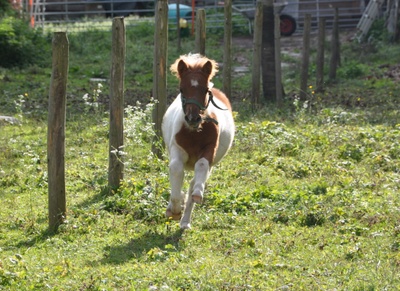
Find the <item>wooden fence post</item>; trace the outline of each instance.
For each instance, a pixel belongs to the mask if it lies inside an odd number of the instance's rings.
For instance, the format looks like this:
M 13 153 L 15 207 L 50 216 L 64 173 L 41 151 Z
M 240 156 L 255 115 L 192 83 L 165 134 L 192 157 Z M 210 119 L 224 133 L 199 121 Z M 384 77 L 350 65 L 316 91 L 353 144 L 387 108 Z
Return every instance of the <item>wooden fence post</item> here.
M 205 10 L 203 9 L 198 9 L 196 15 L 196 22 L 195 39 L 195 43 L 196 47 L 195 50 L 202 55 L 205 56 L 205 43 L 206 37 L 205 16 Z
M 265 101 L 272 102 L 276 102 L 276 85 L 275 66 L 275 62 L 274 27 L 275 23 L 274 12 L 274 0 L 264 0 L 263 7 L 263 21 L 262 28 L 263 26 L 262 39 L 262 57 L 261 61 L 262 69 L 262 78 L 263 94 Z
M 300 100 L 305 101 L 307 96 L 307 90 L 308 74 L 309 64 L 310 46 L 310 42 L 311 20 L 311 15 L 306 13 L 305 18 L 304 25 L 303 38 L 303 42 L 302 63 L 300 77 L 301 78 L 300 83 Z
M 156 136 L 152 148 L 153 153 L 160 158 L 162 157 L 162 150 L 160 147 L 160 141 L 162 140 L 161 125 L 163 116 L 166 110 L 167 96 L 166 85 L 167 87 L 167 78 L 166 74 L 167 70 L 166 66 L 167 62 L 168 29 L 168 4 L 167 0 L 157 0 L 155 11 L 155 22 L 154 49 L 153 72 L 153 98 L 157 101 L 153 113 L 153 119 Z
M 340 64 L 340 51 L 339 30 L 339 17 L 338 8 L 335 8 L 334 20 L 332 33 L 331 48 L 331 55 L 329 71 L 329 79 L 331 80 L 335 80 L 336 78 L 336 73 L 337 69 Z
M 255 18 L 254 23 L 253 49 L 252 77 L 252 107 L 253 111 L 256 110 L 259 104 L 260 88 L 261 59 L 261 47 L 262 35 L 263 11 L 262 13 L 263 6 L 262 1 L 258 0 L 256 4 Z
M 224 93 L 229 97 L 227 98 L 232 98 L 231 93 L 231 58 L 232 36 L 232 0 L 224 0 L 224 15 L 225 19 L 224 26 L 224 45 L 223 68 L 223 89 Z
M 177 51 L 180 52 L 181 50 L 181 34 L 180 17 L 180 0 L 177 0 L 176 3 L 176 16 L 177 34 Z
M 281 59 L 281 51 L 280 34 L 281 36 L 280 27 L 280 17 L 279 13 L 274 13 L 275 20 L 274 27 L 274 33 L 275 55 L 275 71 L 276 93 L 276 101 L 278 105 L 278 106 L 283 104 L 283 87 L 282 80 Z
M 325 37 L 325 33 L 326 19 L 322 17 L 320 19 L 319 17 L 318 30 L 317 55 L 316 60 L 316 92 L 322 92 L 324 89 L 324 65 Z
M 55 32 L 53 37 L 52 46 L 52 70 L 49 94 L 48 115 L 47 157 L 48 163 L 48 197 L 49 229 L 52 233 L 57 230 L 58 226 L 64 222 L 66 215 L 65 171 L 65 140 L 66 106 L 66 95 L 68 74 L 69 52 L 69 46 L 68 39 L 65 32 Z
M 124 137 L 123 132 L 124 100 L 124 80 L 125 58 L 125 29 L 123 17 L 118 17 L 113 19 L 112 26 L 112 55 L 110 97 L 110 117 L 109 140 L 109 157 L 108 180 L 108 184 L 111 189 L 118 188 L 123 177 L 124 163 L 123 165 L 122 157 L 119 153 L 123 148 L 123 141 Z

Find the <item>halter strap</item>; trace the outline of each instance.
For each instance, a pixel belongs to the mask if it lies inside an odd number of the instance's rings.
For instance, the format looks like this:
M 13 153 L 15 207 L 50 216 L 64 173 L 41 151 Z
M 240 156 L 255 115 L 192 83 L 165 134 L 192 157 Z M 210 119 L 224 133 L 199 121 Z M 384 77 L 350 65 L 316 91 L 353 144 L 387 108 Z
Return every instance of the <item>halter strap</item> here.
M 214 97 L 210 89 L 209 91 L 208 89 L 209 99 L 207 106 L 208 108 L 208 104 L 211 102 L 217 109 L 224 110 L 229 110 L 226 108 L 224 109 L 219 107 L 215 102 L 213 98 Z
M 202 119 L 202 120 L 206 122 L 212 122 L 216 124 L 217 125 L 218 125 L 218 121 L 215 119 L 209 116 L 207 116 Z
M 201 103 L 194 99 L 189 99 L 185 98 L 181 93 L 182 108 L 183 107 L 188 104 L 194 104 L 200 108 L 200 110 L 204 111 L 206 108 L 207 110 L 208 104 L 205 106 L 204 107 Z
M 214 97 L 211 91 L 212 90 L 208 90 L 209 98 L 207 103 L 206 106 L 202 105 L 201 103 L 196 100 L 191 98 L 189 99 L 183 96 L 182 92 L 181 95 L 182 108 L 184 108 L 185 105 L 190 104 L 194 104 L 197 106 L 203 111 L 207 109 L 211 101 L 211 103 L 218 109 L 223 110 L 227 110 L 229 109 L 224 109 L 218 106 L 215 102 L 213 98 Z

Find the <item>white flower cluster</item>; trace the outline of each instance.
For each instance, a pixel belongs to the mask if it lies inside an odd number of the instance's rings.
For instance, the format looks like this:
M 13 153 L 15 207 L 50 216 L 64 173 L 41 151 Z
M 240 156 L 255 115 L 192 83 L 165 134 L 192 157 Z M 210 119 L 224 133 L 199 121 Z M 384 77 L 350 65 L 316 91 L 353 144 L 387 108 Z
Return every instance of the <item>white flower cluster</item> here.
M 149 103 L 144 106 L 138 101 L 135 106 L 128 105 L 125 109 L 124 130 L 125 136 L 136 145 L 140 145 L 142 146 L 146 143 L 150 143 L 155 135 L 154 124 L 152 118 L 152 114 L 156 101 L 152 97 Z
M 89 108 L 93 108 L 95 112 L 97 112 L 99 107 L 99 101 L 98 103 L 100 93 L 102 92 L 101 89 L 104 86 L 100 83 L 98 83 L 97 88 L 96 87 L 93 91 L 93 93 L 91 96 L 87 93 L 82 97 L 84 101 L 84 103 L 87 107 L 86 106 L 87 111 L 91 109 Z

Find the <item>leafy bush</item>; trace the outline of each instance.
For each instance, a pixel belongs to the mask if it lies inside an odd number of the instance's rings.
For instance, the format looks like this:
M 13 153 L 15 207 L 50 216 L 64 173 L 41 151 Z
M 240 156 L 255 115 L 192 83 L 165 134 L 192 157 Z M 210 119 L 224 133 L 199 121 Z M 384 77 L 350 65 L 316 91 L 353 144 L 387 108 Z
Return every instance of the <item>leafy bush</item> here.
M 369 69 L 368 66 L 358 63 L 360 62 L 354 61 L 350 61 L 342 67 L 340 67 L 338 71 L 338 75 L 342 78 L 353 79 L 363 76 Z
M 28 24 L 24 21 L 20 19 L 12 17 L 5 17 L 0 20 L 0 47 L 2 48 L 0 52 L 0 62 L 2 66 L 7 68 L 16 67 L 23 67 L 34 64 L 39 65 L 43 65 L 51 59 L 50 54 L 50 42 L 43 35 L 41 30 L 29 28 Z
M 385 26 L 385 20 L 382 18 L 374 21 L 367 35 L 368 42 L 374 42 L 385 41 L 389 40 L 389 35 L 387 30 Z
M 11 6 L 9 2 L 7 1 L 0 1 L 0 17 L 2 17 L 7 14 L 11 12 Z

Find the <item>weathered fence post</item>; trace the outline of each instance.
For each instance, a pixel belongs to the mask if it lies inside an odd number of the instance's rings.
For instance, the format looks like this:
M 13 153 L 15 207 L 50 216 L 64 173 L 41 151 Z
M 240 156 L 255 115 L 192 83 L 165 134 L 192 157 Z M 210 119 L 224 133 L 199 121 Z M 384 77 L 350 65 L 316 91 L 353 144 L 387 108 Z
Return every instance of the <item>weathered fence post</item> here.
M 302 61 L 300 77 L 301 78 L 300 83 L 300 100 L 306 100 L 307 94 L 308 71 L 309 67 L 310 44 L 311 19 L 311 15 L 306 13 L 304 22 L 303 41 Z
M 110 102 L 110 118 L 109 141 L 109 157 L 108 180 L 108 184 L 111 189 L 118 188 L 123 177 L 124 163 L 123 165 L 122 157 L 119 153 L 123 148 L 123 127 L 124 105 L 124 80 L 125 58 L 125 31 L 124 20 L 121 16 L 113 19 L 112 28 L 112 60 L 111 71 Z
M 273 7 L 274 0 L 264 0 L 263 11 L 263 21 L 262 28 L 263 26 L 262 39 L 262 58 L 261 62 L 262 68 L 262 78 L 263 94 L 265 101 L 276 102 L 276 93 L 275 58 L 274 31 L 274 5 Z
M 325 33 L 326 19 L 322 17 L 319 19 L 318 28 L 318 36 L 317 47 L 316 68 L 316 92 L 322 92 L 324 89 L 324 63 L 325 37 Z
M 331 80 L 335 80 L 336 78 L 336 73 L 337 69 L 340 64 L 340 51 L 339 30 L 339 17 L 338 8 L 335 8 L 334 20 L 332 33 L 331 46 L 331 55 L 329 71 L 329 79 Z
M 274 15 L 275 19 L 274 26 L 274 33 L 275 55 L 275 71 L 276 93 L 276 101 L 278 105 L 282 105 L 283 101 L 283 87 L 282 80 L 281 59 L 281 51 L 280 34 L 281 36 L 280 27 L 280 17 L 279 13 L 275 13 Z
M 390 3 L 388 2 L 387 7 L 388 11 L 387 27 L 388 31 L 391 36 L 391 40 L 394 41 L 398 41 L 400 37 L 400 25 L 399 21 L 400 7 L 400 2 L 399 0 L 395 0 Z
M 205 10 L 203 9 L 198 9 L 196 15 L 196 21 L 195 40 L 195 44 L 196 46 L 195 50 L 202 55 L 205 55 L 205 42 L 206 38 L 205 15 Z
M 167 55 L 168 33 L 168 4 L 167 0 L 157 0 L 155 11 L 155 23 L 154 48 L 153 75 L 153 98 L 157 101 L 153 113 L 153 119 L 156 136 L 152 148 L 153 153 L 160 158 L 162 157 L 162 152 L 160 147 L 161 135 L 161 129 L 162 119 L 166 109 L 167 91 L 166 93 L 167 79 L 166 73 Z
M 232 0 L 224 0 L 224 15 L 225 19 L 224 26 L 224 45 L 223 68 L 223 89 L 224 93 L 229 97 L 227 98 L 232 98 L 231 93 L 231 58 L 232 36 Z
M 176 3 L 176 16 L 177 34 L 177 51 L 180 52 L 181 48 L 181 33 L 180 16 L 180 0 L 177 0 Z
M 260 88 L 261 59 L 261 50 L 262 32 L 263 12 L 262 14 L 263 5 L 261 0 L 258 0 L 256 4 L 255 16 L 254 25 L 253 48 L 253 52 L 252 75 L 252 111 L 256 110 L 259 104 Z
M 66 112 L 66 96 L 68 73 L 69 51 L 69 46 L 68 39 L 65 32 L 56 32 L 53 37 L 52 46 L 52 70 L 49 94 L 48 113 L 47 159 L 48 161 L 48 196 L 49 230 L 53 232 L 57 230 L 58 226 L 65 220 L 66 214 L 65 172 L 65 134 Z

